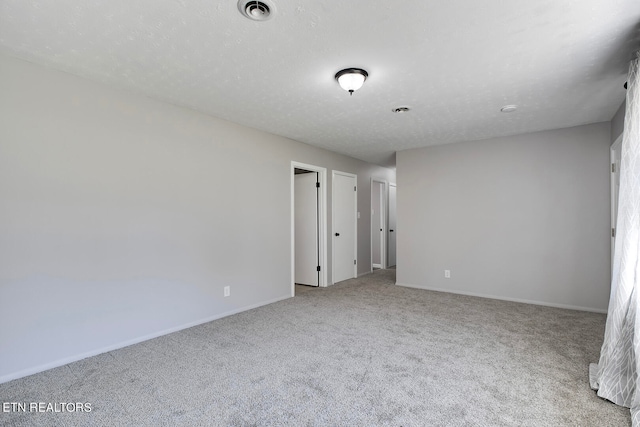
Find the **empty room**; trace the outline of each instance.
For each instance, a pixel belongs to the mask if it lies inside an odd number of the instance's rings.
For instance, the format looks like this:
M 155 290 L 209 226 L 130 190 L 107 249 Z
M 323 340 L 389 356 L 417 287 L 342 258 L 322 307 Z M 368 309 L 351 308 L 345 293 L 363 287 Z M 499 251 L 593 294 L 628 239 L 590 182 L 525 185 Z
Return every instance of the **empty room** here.
M 640 317 L 640 33 L 640 4 L 635 0 L 536 1 L 392 1 L 228 0 L 55 1 L 0 0 L 0 425 L 360 426 L 640 426 Z

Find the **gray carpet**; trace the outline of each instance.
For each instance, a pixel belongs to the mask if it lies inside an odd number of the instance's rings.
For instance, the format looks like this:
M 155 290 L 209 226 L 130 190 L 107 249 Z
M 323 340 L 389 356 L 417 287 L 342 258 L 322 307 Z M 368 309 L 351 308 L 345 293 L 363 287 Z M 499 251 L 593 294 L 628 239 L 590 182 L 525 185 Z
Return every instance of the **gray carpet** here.
M 598 398 L 588 385 L 588 363 L 597 361 L 605 324 L 604 315 L 418 290 L 394 286 L 395 270 L 378 270 L 374 274 L 326 288 L 297 287 L 297 297 L 0 385 L 0 402 L 92 402 L 91 413 L 0 413 L 0 425 L 71 425 L 358 426 L 629 426 L 629 411 Z

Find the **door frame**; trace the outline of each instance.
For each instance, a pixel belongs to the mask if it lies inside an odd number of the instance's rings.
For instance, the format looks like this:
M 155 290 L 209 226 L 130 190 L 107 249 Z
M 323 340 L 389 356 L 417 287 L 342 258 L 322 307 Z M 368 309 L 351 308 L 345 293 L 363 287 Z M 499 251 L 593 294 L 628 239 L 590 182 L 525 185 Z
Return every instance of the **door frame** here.
M 354 228 L 354 245 L 353 243 L 354 250 L 353 259 L 356 261 L 353 266 L 353 274 L 352 278 L 358 277 L 357 270 L 357 256 L 358 246 L 357 242 L 358 226 L 357 209 L 358 211 L 357 196 L 357 175 L 351 173 L 334 170 L 332 172 L 332 234 L 335 229 L 335 202 L 334 198 L 335 192 L 335 176 L 340 175 L 353 178 L 355 182 L 354 199 L 354 210 L 353 214 Z M 336 239 L 332 235 L 332 284 L 335 283 L 335 252 L 333 243 Z
M 611 230 L 610 238 L 611 254 L 611 271 L 613 275 L 613 265 L 615 245 L 614 229 L 617 236 L 617 207 L 616 202 L 618 201 L 618 197 L 616 185 L 616 175 L 619 175 L 620 171 L 620 166 L 618 163 L 616 172 L 613 171 L 612 166 L 616 161 L 616 152 L 621 150 L 622 147 L 623 133 L 611 144 L 610 151 L 610 188 Z
M 387 238 L 390 234 L 390 226 L 389 221 L 390 213 L 390 206 L 389 199 L 391 191 L 391 187 L 394 187 L 396 190 L 396 209 L 395 213 L 396 225 L 394 230 L 395 236 L 396 245 L 395 250 L 395 262 L 392 266 L 389 260 L 389 248 L 390 246 L 387 239 L 387 251 L 386 255 L 387 259 L 386 258 L 387 267 L 397 266 L 397 185 L 395 182 L 391 182 L 388 184 L 387 191 L 387 231 L 388 229 Z
M 320 264 L 319 287 L 327 287 L 327 208 L 326 210 L 327 202 L 327 169 L 322 167 L 303 163 L 295 161 L 291 161 L 290 174 L 290 222 L 291 232 L 290 253 L 291 257 L 290 261 L 291 267 L 291 297 L 295 296 L 295 177 L 295 168 L 302 169 L 318 173 L 318 179 L 320 183 L 320 196 L 318 202 L 318 220 L 319 234 L 318 239 Z
M 384 269 L 387 267 L 387 253 L 388 207 L 388 184 L 387 180 L 373 177 L 370 179 L 371 185 L 371 189 L 370 193 L 371 207 L 372 211 L 370 215 L 371 219 L 370 223 L 371 227 L 371 240 L 370 244 L 371 248 L 370 253 L 371 258 L 370 262 L 371 268 L 371 273 L 373 270 L 373 226 L 372 222 L 373 218 L 374 201 L 373 196 L 374 183 L 382 184 L 381 189 L 380 199 L 378 202 L 382 205 L 377 207 L 381 210 L 382 219 L 381 220 L 383 229 L 381 233 L 381 246 L 380 250 L 381 268 Z

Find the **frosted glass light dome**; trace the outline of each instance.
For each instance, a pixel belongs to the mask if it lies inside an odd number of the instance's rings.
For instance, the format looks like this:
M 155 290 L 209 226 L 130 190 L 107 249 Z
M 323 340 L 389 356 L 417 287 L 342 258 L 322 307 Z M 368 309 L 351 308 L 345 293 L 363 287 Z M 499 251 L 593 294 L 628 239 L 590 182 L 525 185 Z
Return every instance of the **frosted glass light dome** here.
M 368 76 L 368 74 L 365 70 L 356 68 L 348 68 L 350 69 L 345 69 L 338 72 L 335 77 L 341 87 L 352 95 L 354 91 L 360 89 Z

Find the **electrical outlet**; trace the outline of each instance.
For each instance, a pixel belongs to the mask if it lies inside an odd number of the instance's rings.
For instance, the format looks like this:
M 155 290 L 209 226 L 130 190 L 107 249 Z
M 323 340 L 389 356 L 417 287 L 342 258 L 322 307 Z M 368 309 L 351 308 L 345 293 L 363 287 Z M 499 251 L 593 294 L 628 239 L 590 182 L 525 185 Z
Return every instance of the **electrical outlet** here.
M 444 270 L 444 277 L 446 278 L 450 278 L 451 276 L 451 271 L 449 270 Z
M 225 286 L 224 289 L 224 297 L 229 297 L 230 295 L 230 286 Z

